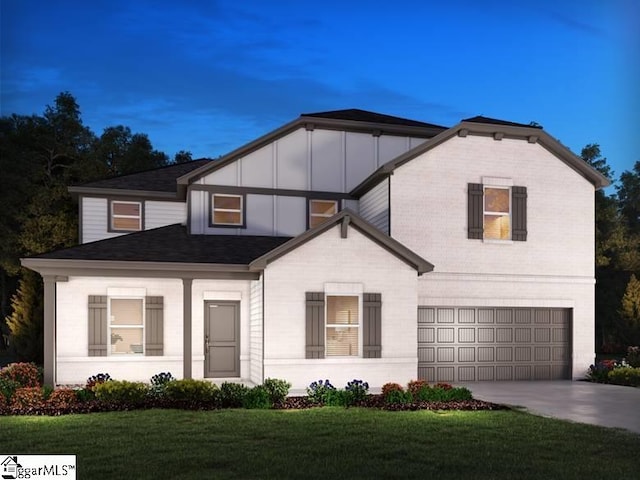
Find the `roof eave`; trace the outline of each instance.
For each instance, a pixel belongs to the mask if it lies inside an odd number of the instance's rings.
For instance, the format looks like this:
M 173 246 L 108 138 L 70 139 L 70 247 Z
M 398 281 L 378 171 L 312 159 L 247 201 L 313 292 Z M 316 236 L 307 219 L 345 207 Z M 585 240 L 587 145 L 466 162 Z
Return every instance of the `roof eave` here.
M 176 192 L 170 192 L 146 190 L 126 189 L 92 187 L 75 186 L 71 186 L 67 188 L 71 194 L 75 194 L 93 196 L 116 196 L 141 197 L 153 199 L 172 200 L 179 199 Z

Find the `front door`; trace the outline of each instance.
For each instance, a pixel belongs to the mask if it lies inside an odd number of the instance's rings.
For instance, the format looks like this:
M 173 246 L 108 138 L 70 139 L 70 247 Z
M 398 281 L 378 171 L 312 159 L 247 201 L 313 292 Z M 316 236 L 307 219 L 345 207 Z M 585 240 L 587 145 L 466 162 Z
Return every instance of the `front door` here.
M 240 329 L 239 302 L 223 301 L 205 301 L 205 361 L 204 376 L 217 378 L 240 377 L 240 364 L 239 360 L 240 348 Z

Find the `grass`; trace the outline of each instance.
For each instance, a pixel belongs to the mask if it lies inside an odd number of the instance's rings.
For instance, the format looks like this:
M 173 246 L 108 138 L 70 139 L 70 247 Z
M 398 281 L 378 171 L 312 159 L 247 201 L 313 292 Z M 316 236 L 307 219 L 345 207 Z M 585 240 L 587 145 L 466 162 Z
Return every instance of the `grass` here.
M 170 410 L 149 410 L 54 417 L 0 417 L 0 452 L 20 454 L 33 453 L 71 453 L 77 455 L 78 478 L 126 478 L 149 479 L 167 478 L 284 479 L 430 478 L 474 480 L 504 478 L 533 479 L 635 478 L 640 470 L 640 436 L 628 432 L 543 418 L 516 411 L 446 412 L 390 412 L 371 409 L 326 408 L 294 411 L 232 410 L 201 412 Z

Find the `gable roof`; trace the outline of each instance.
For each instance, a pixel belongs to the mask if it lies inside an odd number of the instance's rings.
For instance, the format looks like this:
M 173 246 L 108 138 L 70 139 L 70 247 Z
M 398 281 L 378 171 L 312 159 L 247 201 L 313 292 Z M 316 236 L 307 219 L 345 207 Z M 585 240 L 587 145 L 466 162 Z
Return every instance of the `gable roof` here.
M 311 130 L 318 128 L 334 130 L 344 130 L 352 132 L 365 132 L 374 134 L 394 134 L 424 138 L 430 138 L 444 131 L 446 127 L 356 109 L 348 109 L 317 113 L 305 114 L 275 130 L 225 155 L 214 163 L 204 165 L 178 178 L 178 185 L 185 186 L 206 175 L 227 165 L 300 128 Z
M 82 193 L 86 194 L 97 193 L 104 195 L 109 193 L 133 195 L 158 196 L 176 197 L 178 192 L 176 179 L 198 168 L 215 161 L 206 157 L 188 162 L 169 165 L 151 170 L 118 176 L 69 187 L 70 193 Z
M 416 270 L 419 275 L 433 270 L 434 266 L 396 240 L 381 232 L 352 211 L 348 209 L 344 209 L 336 214 L 320 225 L 301 234 L 284 243 L 251 262 L 249 266 L 250 270 L 257 271 L 265 269 L 270 263 L 334 227 L 340 225 L 342 229 L 342 235 L 346 237 L 348 228 L 353 227 L 368 238 L 397 257 Z
M 414 120 L 377 113 L 359 109 L 346 109 L 344 110 L 339 110 L 315 113 L 302 114 L 301 117 L 308 117 L 355 121 L 393 125 L 398 125 L 433 128 L 438 128 L 442 130 L 446 130 L 446 127 Z
M 502 138 L 511 138 L 525 140 L 530 143 L 537 143 L 549 151 L 575 171 L 593 184 L 596 189 L 607 187 L 611 183 L 609 179 L 588 164 L 540 127 L 521 124 L 478 116 L 463 121 L 450 129 L 446 130 L 381 166 L 349 193 L 355 197 L 359 197 L 392 173 L 397 168 L 455 136 L 477 135 L 484 136 L 492 136 L 497 139 Z

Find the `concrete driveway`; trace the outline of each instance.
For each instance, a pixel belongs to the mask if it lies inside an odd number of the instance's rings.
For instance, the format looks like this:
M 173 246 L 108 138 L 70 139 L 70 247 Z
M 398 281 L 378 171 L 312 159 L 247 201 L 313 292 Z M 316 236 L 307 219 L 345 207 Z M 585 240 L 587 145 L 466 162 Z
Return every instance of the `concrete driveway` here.
M 600 384 L 581 381 L 525 381 L 521 382 L 471 382 L 460 384 L 470 389 L 475 398 L 496 403 L 522 407 L 534 414 L 607 427 L 618 427 L 640 434 L 640 388 Z

